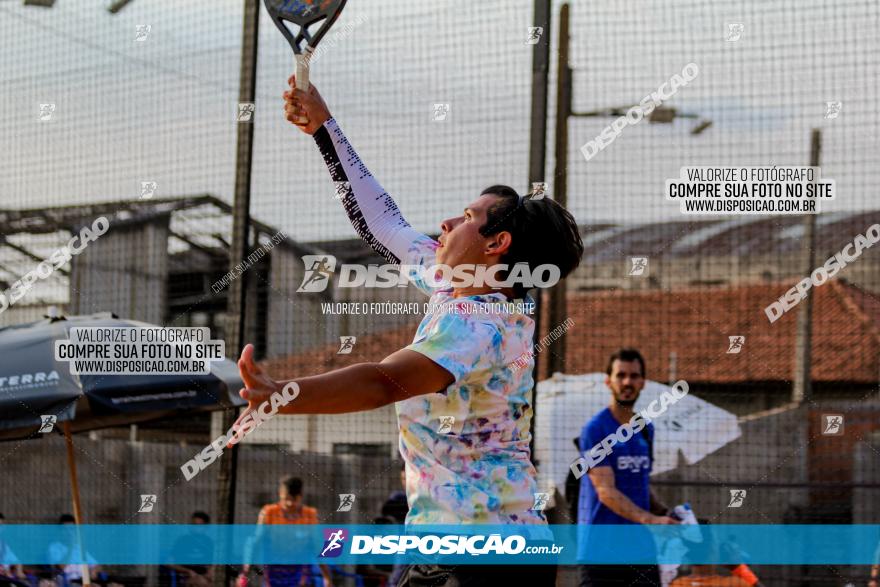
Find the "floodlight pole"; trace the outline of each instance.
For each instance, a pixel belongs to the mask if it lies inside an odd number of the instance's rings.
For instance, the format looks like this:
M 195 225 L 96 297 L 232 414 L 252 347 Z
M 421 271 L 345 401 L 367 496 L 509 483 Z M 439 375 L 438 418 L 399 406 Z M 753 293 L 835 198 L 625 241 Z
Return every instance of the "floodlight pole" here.
M 792 394 L 792 401 L 798 403 L 811 400 L 812 393 L 811 376 L 811 348 L 813 295 L 811 291 L 799 304 L 796 324 L 795 361 Z M 802 276 L 810 277 L 815 265 L 816 254 L 815 249 L 815 236 L 816 214 L 806 214 L 803 218 L 804 234 L 802 242 Z M 821 152 L 821 130 L 813 129 L 811 134 L 810 167 L 819 167 Z
M 538 40 L 533 46 L 532 57 L 531 116 L 530 115 L 529 189 L 532 183 L 544 182 L 546 157 L 547 116 L 549 72 L 551 9 L 552 0 L 535 0 L 533 11 L 533 26 L 542 27 L 543 31 Z M 533 412 L 530 427 L 531 438 L 530 445 L 531 453 L 534 459 L 537 384 L 539 373 L 539 356 L 535 356 L 533 372 L 533 385 L 531 401 Z M 534 297 L 535 303 L 534 321 L 535 325 L 533 344 L 541 338 L 541 290 L 539 289 Z
M 230 270 L 243 261 L 248 253 L 250 214 L 249 216 L 254 127 L 253 112 L 248 121 L 238 121 L 237 137 L 236 172 L 233 211 L 232 239 L 229 253 Z M 239 103 L 254 103 L 256 91 L 257 51 L 260 0 L 244 0 L 243 32 L 240 71 Z M 225 339 L 226 353 L 235 359 L 245 343 L 247 277 L 249 272 L 243 272 L 239 278 L 231 282 L 228 295 Z M 234 523 L 237 474 L 238 444 L 225 450 L 219 465 L 217 485 L 218 490 L 217 513 L 218 524 L 228 525 Z M 223 564 L 213 575 L 213 587 L 227 587 L 232 579 L 231 567 Z M 222 431 L 230 430 L 237 417 L 238 409 L 227 409 L 222 412 Z M 225 552 L 229 552 L 230 545 L 226 545 Z M 235 111 L 230 107 L 230 117 Z
M 557 63 L 556 112 L 555 128 L 554 167 L 553 183 L 550 187 L 553 199 L 563 207 L 567 207 L 567 169 L 568 119 L 572 112 L 572 71 L 569 65 L 569 6 L 567 2 L 560 7 L 559 30 L 559 42 Z M 548 329 L 556 328 L 567 319 L 567 282 L 563 279 L 549 290 Z M 554 372 L 565 372 L 566 336 L 564 335 L 551 342 L 544 351 L 546 355 L 547 375 L 551 377 Z

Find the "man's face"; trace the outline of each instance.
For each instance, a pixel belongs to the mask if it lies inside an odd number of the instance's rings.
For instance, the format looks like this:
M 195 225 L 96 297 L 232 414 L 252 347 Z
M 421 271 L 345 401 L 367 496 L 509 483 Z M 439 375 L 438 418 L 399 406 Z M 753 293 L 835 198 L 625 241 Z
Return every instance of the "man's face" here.
M 291 496 L 286 487 L 282 485 L 279 489 L 279 503 L 283 511 L 290 512 L 298 508 L 301 502 L 301 495 L 295 496 Z
M 633 406 L 638 398 L 645 383 L 640 362 L 636 360 L 632 361 L 623 361 L 615 359 L 612 364 L 612 370 L 610 375 L 606 376 L 606 385 L 612 390 L 612 394 L 617 404 L 628 407 Z
M 436 252 L 436 262 L 454 267 L 461 264 L 494 264 L 509 245 L 510 234 L 505 232 L 486 237 L 482 236 L 478 230 L 486 224 L 488 209 L 501 198 L 493 194 L 485 194 L 467 206 L 462 215 L 444 220 L 441 224 L 440 246 Z

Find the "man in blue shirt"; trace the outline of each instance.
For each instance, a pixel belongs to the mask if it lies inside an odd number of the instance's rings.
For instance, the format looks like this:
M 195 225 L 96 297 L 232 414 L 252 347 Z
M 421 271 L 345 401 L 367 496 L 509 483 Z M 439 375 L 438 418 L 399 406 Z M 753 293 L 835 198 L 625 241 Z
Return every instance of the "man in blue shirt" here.
M 618 442 L 609 449 L 607 444 L 603 447 L 604 459 L 593 458 L 597 453 L 594 448 L 610 435 L 615 435 L 623 424 L 628 424 L 634 415 L 634 406 L 645 384 L 645 363 L 640 353 L 633 349 L 622 349 L 611 356 L 607 365 L 605 382 L 612 392 L 612 398 L 609 406 L 594 416 L 583 428 L 579 441 L 580 452 L 592 462 L 588 474 L 581 477 L 578 516 L 578 525 L 614 524 L 619 525 L 660 524 L 677 524 L 677 521 L 665 515 L 667 508 L 654 498 L 649 485 L 649 476 L 652 468 L 654 428 L 650 422 L 636 432 L 617 434 Z M 660 586 L 658 566 L 654 565 L 593 565 L 581 566 L 581 586 L 603 587 L 607 585 L 636 586 Z M 637 534 L 624 545 L 590 544 L 588 529 L 584 529 L 579 546 L 581 558 L 601 548 L 620 547 L 637 557 L 655 560 L 656 550 L 650 533 Z

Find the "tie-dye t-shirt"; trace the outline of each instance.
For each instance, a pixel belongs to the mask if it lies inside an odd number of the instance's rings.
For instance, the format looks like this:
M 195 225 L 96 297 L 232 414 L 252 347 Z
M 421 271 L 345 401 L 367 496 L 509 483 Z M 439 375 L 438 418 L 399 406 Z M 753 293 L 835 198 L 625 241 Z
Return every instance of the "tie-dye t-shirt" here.
M 332 117 L 313 134 L 350 222 L 361 238 L 390 263 L 399 264 L 415 285 L 431 297 L 430 302 L 450 311 L 427 312 L 409 349 L 422 353 L 449 371 L 456 378 L 453 384 L 439 393 L 421 395 L 397 403 L 401 453 L 407 464 L 408 524 L 509 523 L 530 525 L 530 536 L 546 535 L 546 521 L 541 512 L 531 510 L 535 503 L 536 473 L 529 457 L 532 372 L 531 352 L 534 321 L 523 313 L 473 312 L 491 304 L 507 301 L 501 293 L 454 298 L 450 287 L 433 288 L 414 267 L 427 268 L 434 265 L 438 243 L 413 228 L 404 218 L 394 200 L 375 179 Z M 531 302 L 530 297 L 518 302 Z
M 533 347 L 534 320 L 523 312 L 491 311 L 486 308 L 494 303 L 496 309 L 509 301 L 503 294 L 495 293 L 454 298 L 451 288 L 432 289 L 414 270 L 409 279 L 420 289 L 429 295 L 432 308 L 423 319 L 408 349 L 421 353 L 451 373 L 456 380 L 442 392 L 416 396 L 396 404 L 400 434 L 400 451 L 406 462 L 407 494 L 410 508 L 406 524 L 509 524 L 545 524 L 546 520 L 541 511 L 532 510 L 537 489 L 535 469 L 530 459 L 531 388 L 533 384 L 531 359 L 521 368 L 512 365 Z M 431 267 L 437 242 L 425 237 L 414 241 L 403 265 Z M 515 302 L 533 303 L 530 297 Z

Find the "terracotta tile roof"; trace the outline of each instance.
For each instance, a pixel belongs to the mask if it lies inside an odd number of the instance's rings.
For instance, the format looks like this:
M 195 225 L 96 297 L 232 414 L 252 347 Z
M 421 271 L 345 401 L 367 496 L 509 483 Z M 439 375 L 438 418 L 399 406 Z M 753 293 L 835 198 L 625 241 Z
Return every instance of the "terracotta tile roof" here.
M 568 314 L 575 322 L 567 334 L 566 373 L 584 373 L 604 370 L 607 357 L 618 348 L 630 346 L 640 349 L 646 359 L 649 378 L 662 381 L 669 380 L 670 352 L 676 352 L 678 376 L 694 382 L 727 384 L 754 381 L 789 381 L 793 371 L 797 305 L 771 325 L 763 309 L 791 287 L 793 281 L 728 288 L 704 288 L 668 291 L 661 290 L 569 293 Z M 813 381 L 873 383 L 880 371 L 880 299 L 838 279 L 813 289 Z M 336 355 L 339 344 L 329 344 L 298 354 L 268 360 L 263 363 L 274 376 L 309 376 L 360 362 L 377 361 L 411 342 L 417 323 L 407 326 L 359 337 L 352 355 Z M 745 344 L 739 354 L 727 354 L 728 336 L 745 335 Z
M 418 320 L 410 326 L 406 326 L 368 335 L 359 335 L 351 354 L 336 354 L 340 347 L 339 343 L 323 345 L 301 353 L 266 360 L 260 363 L 275 377 L 298 377 L 318 374 L 362 362 L 378 362 L 388 355 L 412 342 L 418 325 Z
M 668 291 L 636 291 L 569 294 L 568 313 L 575 323 L 567 334 L 566 372 L 580 373 L 604 370 L 608 356 L 621 347 L 637 347 L 645 357 L 649 378 L 664 381 L 669 380 L 670 352 L 676 352 L 676 376 L 707 383 L 737 383 L 749 381 L 786 381 L 792 378 L 798 305 L 771 324 L 764 313 L 764 308 L 791 287 L 792 282 L 720 288 L 709 288 Z M 816 381 L 863 383 L 875 382 L 880 368 L 880 300 L 853 286 L 835 280 L 813 289 L 812 379 Z M 728 336 L 745 335 L 745 344 L 739 354 L 727 354 Z

